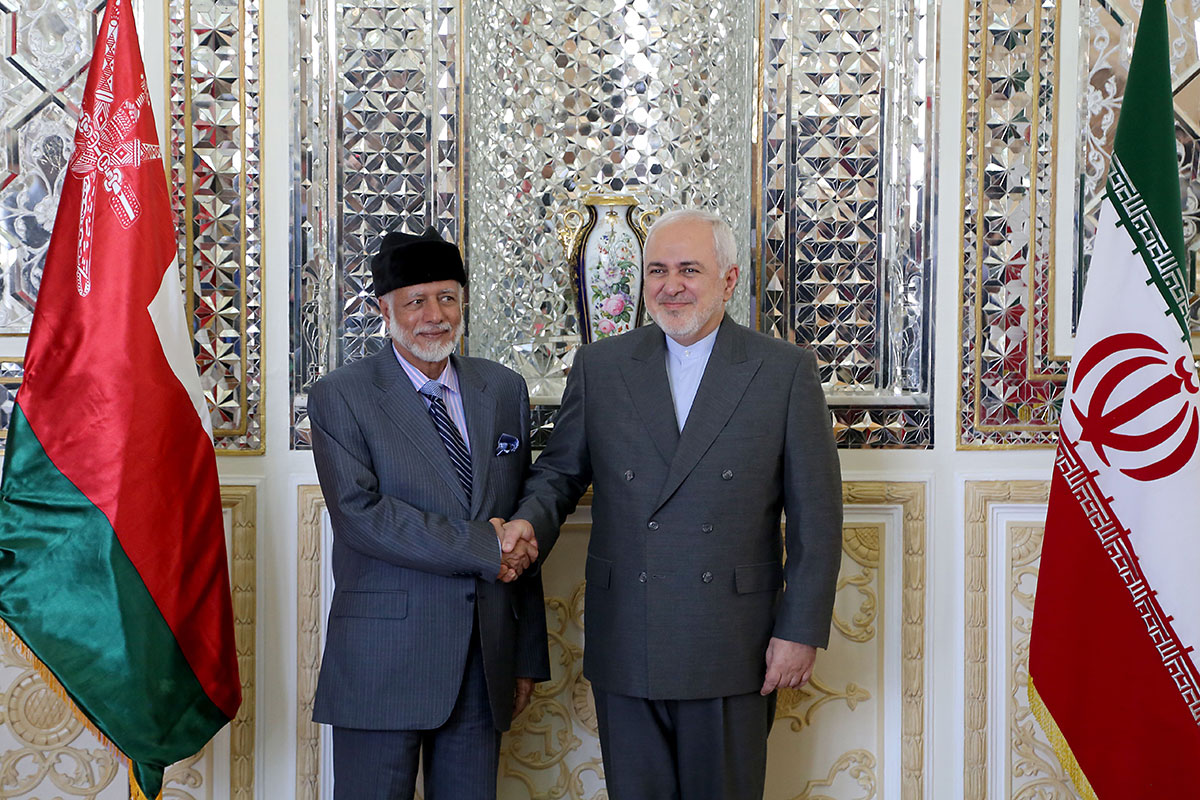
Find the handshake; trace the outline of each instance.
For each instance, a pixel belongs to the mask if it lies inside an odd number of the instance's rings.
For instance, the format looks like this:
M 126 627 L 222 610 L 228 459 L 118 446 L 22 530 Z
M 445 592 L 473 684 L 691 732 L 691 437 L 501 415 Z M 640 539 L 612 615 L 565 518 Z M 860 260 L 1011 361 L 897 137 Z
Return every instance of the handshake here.
M 528 521 L 517 519 L 506 522 L 499 518 L 491 518 L 490 521 L 495 529 L 502 551 L 501 565 L 496 579 L 507 583 L 515 580 L 538 558 L 538 546 L 532 525 Z

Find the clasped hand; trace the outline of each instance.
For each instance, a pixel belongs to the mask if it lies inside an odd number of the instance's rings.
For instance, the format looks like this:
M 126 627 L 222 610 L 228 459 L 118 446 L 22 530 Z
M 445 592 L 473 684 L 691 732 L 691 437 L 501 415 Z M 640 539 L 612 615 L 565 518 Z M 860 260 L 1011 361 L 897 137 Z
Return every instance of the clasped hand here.
M 501 565 L 496 579 L 505 582 L 515 581 L 538 557 L 538 547 L 534 531 L 529 521 L 519 519 L 506 522 L 499 518 L 491 518 L 490 521 L 495 530 L 502 549 Z

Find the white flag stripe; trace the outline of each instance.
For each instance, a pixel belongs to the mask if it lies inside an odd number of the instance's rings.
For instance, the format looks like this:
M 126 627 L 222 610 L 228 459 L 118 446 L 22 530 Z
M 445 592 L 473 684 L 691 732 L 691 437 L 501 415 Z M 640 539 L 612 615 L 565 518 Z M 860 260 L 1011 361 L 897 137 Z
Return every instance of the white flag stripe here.
M 188 328 L 183 312 L 182 292 L 178 274 L 177 259 L 173 258 L 164 273 L 158 291 L 147 309 L 153 322 L 165 357 L 174 375 L 187 391 L 193 406 L 210 440 L 213 436 L 210 416 L 200 383 Z

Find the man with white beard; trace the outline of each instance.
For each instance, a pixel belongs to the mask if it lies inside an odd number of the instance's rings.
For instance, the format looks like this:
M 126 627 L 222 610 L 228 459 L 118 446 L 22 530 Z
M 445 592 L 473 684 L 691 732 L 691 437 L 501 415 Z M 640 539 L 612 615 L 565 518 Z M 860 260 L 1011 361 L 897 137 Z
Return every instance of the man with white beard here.
M 840 556 L 842 507 L 838 457 L 814 355 L 806 349 L 756 333 L 732 321 L 724 312 L 738 279 L 734 236 L 728 225 L 708 211 L 686 210 L 666 214 L 653 225 L 645 244 L 643 298 L 655 323 L 577 350 L 552 436 L 534 468 L 515 516 L 506 526 L 506 549 L 535 534 L 542 560 L 589 483 L 594 491 L 586 573 L 584 674 L 593 683 L 607 791 L 611 800 L 761 800 L 764 787 L 767 743 L 777 688 L 800 687 L 811 677 L 817 648 L 827 645 Z M 780 531 L 780 510 L 786 512 L 786 565 Z
M 550 678 L 542 589 L 538 574 L 521 574 L 537 555 L 535 541 L 512 541 L 502 552 L 499 521 L 513 512 L 529 465 L 529 403 L 524 379 L 498 363 L 455 355 L 463 331 L 462 296 L 467 279 L 459 251 L 430 228 L 422 236 L 388 233 L 372 265 L 374 288 L 391 341 L 374 355 L 330 372 L 310 389 L 308 409 L 316 467 L 332 524 L 334 589 L 312 719 L 333 726 L 334 794 L 338 800 L 411 800 L 422 755 L 426 800 L 495 797 L 500 735 L 528 703 L 535 681 Z

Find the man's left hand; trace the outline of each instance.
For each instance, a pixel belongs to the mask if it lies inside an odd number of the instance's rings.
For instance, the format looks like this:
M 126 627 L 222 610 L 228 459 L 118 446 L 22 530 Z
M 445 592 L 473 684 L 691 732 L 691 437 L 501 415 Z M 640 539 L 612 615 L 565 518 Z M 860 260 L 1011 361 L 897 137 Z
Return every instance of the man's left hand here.
M 760 694 L 765 696 L 779 688 L 800 688 L 811 678 L 816 656 L 816 648 L 809 645 L 772 637 L 766 651 L 766 675 Z
M 514 696 L 513 720 L 515 720 L 528 705 L 534 688 L 534 679 L 523 677 L 517 677 Z

